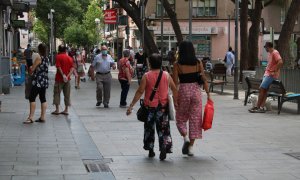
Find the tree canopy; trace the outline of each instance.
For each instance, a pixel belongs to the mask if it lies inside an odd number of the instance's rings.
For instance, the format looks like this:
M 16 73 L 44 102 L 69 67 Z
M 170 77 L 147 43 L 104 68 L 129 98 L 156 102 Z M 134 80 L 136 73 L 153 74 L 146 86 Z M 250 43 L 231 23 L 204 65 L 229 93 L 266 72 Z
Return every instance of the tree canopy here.
M 55 37 L 60 39 L 64 41 L 71 42 L 78 45 L 84 45 L 93 44 L 98 41 L 99 34 L 97 34 L 96 29 L 95 18 L 103 19 L 103 13 L 100 7 L 102 2 L 102 4 L 106 2 L 105 0 L 63 0 L 65 1 L 57 0 L 38 0 L 37 7 L 35 11 L 36 18 L 38 19 L 35 23 L 34 31 L 43 42 L 48 42 L 48 40 L 50 29 L 50 21 L 48 18 L 48 13 L 50 13 L 50 9 L 54 9 L 53 17 L 54 27 L 54 33 Z M 77 36 L 78 40 L 75 40 L 72 32 L 80 36 Z
M 38 0 L 36 11 L 36 16 L 49 30 L 50 28 L 50 21 L 48 18 L 48 14 L 50 11 L 50 9 L 54 9 L 55 11 L 53 14 L 53 19 L 55 30 L 55 37 L 63 39 L 64 31 L 69 25 L 71 20 L 79 20 L 79 21 L 83 19 L 83 13 L 84 13 L 80 3 L 76 0 L 63 0 L 65 1 L 57 0 Z

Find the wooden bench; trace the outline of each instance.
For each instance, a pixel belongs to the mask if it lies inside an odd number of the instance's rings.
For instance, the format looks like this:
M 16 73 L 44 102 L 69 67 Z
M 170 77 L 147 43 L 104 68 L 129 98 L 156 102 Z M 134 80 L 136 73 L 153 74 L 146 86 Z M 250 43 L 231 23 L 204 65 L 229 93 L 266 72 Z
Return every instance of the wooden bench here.
M 300 114 L 300 94 L 294 93 L 288 93 L 287 95 L 287 91 L 286 91 L 284 86 L 282 82 L 278 80 L 274 80 L 276 81 L 273 81 L 270 87 L 268 92 L 268 96 L 275 97 L 279 98 L 278 99 L 278 113 L 279 115 L 282 108 L 283 103 L 289 101 L 296 101 L 297 105 L 297 113 Z
M 208 79 L 208 83 L 210 83 L 209 90 L 211 92 L 213 92 L 214 88 L 214 86 L 219 85 L 221 86 L 221 95 L 223 92 L 224 86 L 227 82 L 226 75 L 226 68 L 224 64 L 215 64 L 214 68 L 210 71 L 206 71 L 206 76 Z
M 262 81 L 263 80 L 255 78 L 247 77 L 245 79 L 247 86 L 247 90 L 245 92 L 245 97 L 244 106 L 246 106 L 248 101 L 248 97 L 252 94 L 258 93 L 259 92 L 259 88 Z
M 282 108 L 283 103 L 287 101 L 296 101 L 297 105 L 297 113 L 300 114 L 300 94 L 292 93 L 287 94 L 287 93 L 284 86 L 282 82 L 278 80 L 275 80 L 270 86 L 269 90 L 268 91 L 268 97 L 273 97 L 278 99 L 278 113 L 279 115 Z M 245 78 L 247 85 L 247 89 L 245 93 L 245 98 L 244 105 L 246 106 L 248 99 L 248 97 L 252 94 L 257 93 L 259 92 L 259 88 L 262 80 L 260 79 L 247 77 Z

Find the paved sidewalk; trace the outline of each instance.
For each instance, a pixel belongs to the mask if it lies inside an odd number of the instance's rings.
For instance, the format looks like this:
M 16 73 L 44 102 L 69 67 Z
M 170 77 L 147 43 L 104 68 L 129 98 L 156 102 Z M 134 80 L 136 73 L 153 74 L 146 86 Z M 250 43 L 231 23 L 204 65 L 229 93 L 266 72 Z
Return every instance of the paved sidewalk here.
M 74 92 L 73 96 L 75 100 L 73 106 L 76 112 L 86 127 L 104 158 L 111 158 L 112 161 L 109 166 L 117 180 L 134 179 L 134 180 L 147 179 L 210 179 L 232 179 L 236 180 L 279 179 L 300 179 L 300 161 L 283 153 L 300 152 L 300 143 L 299 139 L 300 135 L 300 116 L 296 114 L 296 104 L 286 104 L 284 110 L 278 116 L 276 110 L 262 114 L 250 114 L 247 109 L 251 106 L 243 106 L 244 91 L 240 91 L 240 100 L 233 100 L 233 94 L 232 90 L 225 88 L 223 96 L 214 92 L 212 96 L 215 102 L 215 119 L 212 129 L 203 133 L 203 139 L 196 142 L 194 157 L 186 157 L 181 155 L 182 139 L 179 134 L 174 121 L 171 122 L 171 132 L 174 143 L 173 154 L 168 155 L 166 161 L 161 162 L 158 157 L 159 155 L 157 141 L 155 147 L 156 157 L 152 159 L 147 158 L 148 152 L 143 150 L 143 124 L 137 121 L 134 113 L 130 116 L 125 115 L 126 109 L 119 108 L 120 89 L 120 85 L 116 79 L 113 83 L 111 102 L 109 109 L 95 107 L 95 82 L 89 82 L 83 83 L 80 90 Z M 128 104 L 131 101 L 137 86 L 135 81 L 129 91 Z M 275 109 L 278 102 L 272 102 Z M 112 75 L 117 78 L 117 72 Z M 136 105 L 135 112 L 139 106 Z
M 203 133 L 203 139 L 196 142 L 194 157 L 186 157 L 181 154 L 182 140 L 179 134 L 174 121 L 171 122 L 171 131 L 174 144 L 172 154 L 168 155 L 166 161 L 159 161 L 158 143 L 155 144 L 156 157 L 152 159 L 147 158 L 148 153 L 142 149 L 143 129 L 143 124 L 137 121 L 134 113 L 130 116 L 125 115 L 126 109 L 119 108 L 120 88 L 119 82 L 114 78 L 109 109 L 95 107 L 95 82 L 89 81 L 81 84 L 81 89 L 77 90 L 72 85 L 72 106 L 69 117 L 49 115 L 53 108 L 50 103 L 47 114 L 47 122 L 43 124 L 24 125 L 20 123 L 26 118 L 28 111 L 28 105 L 23 96 L 23 87 L 13 88 L 10 95 L 0 97 L 2 101 L 2 112 L 0 116 L 0 179 L 77 179 L 116 179 L 120 180 L 161 179 L 201 179 L 210 180 L 214 179 L 245 180 L 270 179 L 287 180 L 300 179 L 300 160 L 287 155 L 284 153 L 300 152 L 300 116 L 296 114 L 296 104 L 286 104 L 281 114 L 277 115 L 276 110 L 262 114 L 250 114 L 247 110 L 250 106 L 243 106 L 244 92 L 240 91 L 240 100 L 233 100 L 232 90 L 225 88 L 223 96 L 217 93 L 212 94 L 215 104 L 215 119 L 212 129 Z M 84 165 L 85 159 L 99 159 L 90 163 L 99 164 L 101 173 L 88 173 Z M 127 97 L 130 103 L 138 83 L 134 82 Z M 48 103 L 52 101 L 52 85 L 48 91 Z M 118 77 L 115 71 L 112 76 Z
M 49 114 L 55 109 L 52 105 L 53 87 L 53 79 L 47 92 L 47 96 L 48 106 L 46 118 L 46 123 L 22 124 L 28 116 L 29 108 L 28 102 L 24 98 L 24 86 L 16 87 L 12 88 L 9 95 L 0 96 L 2 103 L 2 111 L 0 114 L 0 180 L 64 180 L 115 179 L 110 171 L 103 172 L 89 173 L 86 168 L 85 164 L 90 164 L 86 167 L 90 167 L 96 163 L 106 167 L 106 163 L 110 160 L 105 160 L 99 152 L 96 146 L 80 120 L 72 108 L 70 110 L 70 116 L 61 115 L 57 116 Z M 35 119 L 39 118 L 40 110 L 40 103 L 37 97 L 37 106 Z M 53 77 L 54 71 L 49 73 Z

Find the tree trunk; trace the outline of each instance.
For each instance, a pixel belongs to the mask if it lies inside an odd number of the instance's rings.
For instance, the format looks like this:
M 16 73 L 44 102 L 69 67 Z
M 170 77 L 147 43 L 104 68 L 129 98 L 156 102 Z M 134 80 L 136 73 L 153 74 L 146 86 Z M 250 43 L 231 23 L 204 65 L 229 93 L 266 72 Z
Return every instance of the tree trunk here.
M 249 62 L 248 60 L 249 65 L 249 69 L 254 70 L 257 65 L 258 67 L 258 41 L 259 37 L 260 23 L 262 11 L 262 0 L 256 0 L 255 3 L 255 8 L 252 16 L 251 17 L 252 24 L 249 30 L 249 41 L 248 45 L 249 51 Z
M 293 0 L 291 3 L 291 4 L 287 13 L 285 21 L 282 27 L 282 28 L 278 42 L 277 47 L 278 51 L 280 52 L 281 56 L 285 63 L 285 66 L 287 66 L 289 61 L 290 61 L 290 42 L 291 36 L 293 32 L 296 20 L 300 11 L 300 0 Z
M 239 81 L 241 82 L 243 79 L 243 70 L 249 69 L 248 68 L 248 0 L 242 0 L 241 4 L 240 19 L 240 32 L 241 44 L 241 48 L 240 70 Z
M 132 1 L 130 5 L 128 0 L 112 0 L 116 2 L 121 6 L 119 7 L 123 8 L 127 13 L 127 15 L 131 17 L 134 22 L 137 26 L 140 32 L 142 32 L 142 26 L 144 26 L 144 33 L 145 47 L 151 55 L 153 53 L 158 53 L 158 49 L 150 32 L 145 23 L 142 25 L 140 13 L 140 8 L 135 4 L 131 4 L 135 2 L 133 2 Z
M 174 12 L 170 5 L 171 4 L 167 1 L 169 0 L 163 0 L 163 4 L 164 8 L 167 13 L 169 17 L 174 31 L 177 39 L 178 44 L 179 43 L 183 41 L 183 36 L 177 19 L 177 15 L 176 12 Z

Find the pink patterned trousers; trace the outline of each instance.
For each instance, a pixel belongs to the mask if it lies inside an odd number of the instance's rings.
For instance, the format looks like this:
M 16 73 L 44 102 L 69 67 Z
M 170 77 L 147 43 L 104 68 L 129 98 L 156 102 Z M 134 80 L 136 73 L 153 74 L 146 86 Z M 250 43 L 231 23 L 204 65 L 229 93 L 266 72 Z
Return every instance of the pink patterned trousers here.
M 179 87 L 178 98 L 178 107 L 176 110 L 176 124 L 178 129 L 181 134 L 187 134 L 187 130 L 188 131 L 190 140 L 191 139 L 201 139 L 202 137 L 202 97 L 200 88 L 198 84 L 196 83 L 181 83 Z M 189 125 L 189 132 L 187 129 L 187 122 Z

